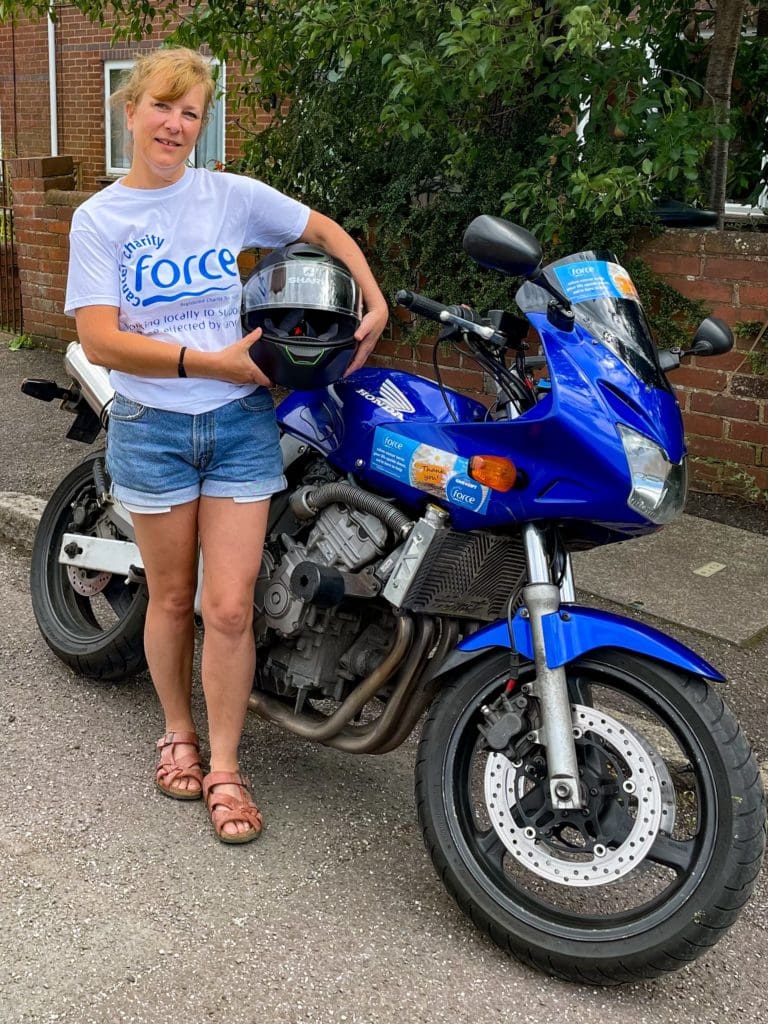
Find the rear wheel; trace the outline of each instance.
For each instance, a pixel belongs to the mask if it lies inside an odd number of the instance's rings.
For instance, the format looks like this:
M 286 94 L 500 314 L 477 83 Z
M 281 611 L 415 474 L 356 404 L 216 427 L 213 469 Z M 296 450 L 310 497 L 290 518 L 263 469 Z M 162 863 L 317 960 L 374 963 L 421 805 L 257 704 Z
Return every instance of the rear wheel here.
M 30 579 L 32 607 L 40 630 L 50 649 L 66 664 L 82 675 L 99 680 L 121 680 L 146 669 L 143 645 L 143 632 L 147 603 L 147 590 L 144 584 L 126 582 L 124 578 L 106 573 L 89 572 L 60 564 L 58 558 L 64 533 L 72 533 L 116 539 L 124 539 L 97 503 L 93 471 L 94 460 L 103 458 L 103 451 L 90 455 L 62 480 L 43 512 L 33 544 Z
M 416 772 L 417 803 L 425 840 L 441 878 L 464 912 L 498 944 L 522 960 L 555 975 L 592 984 L 612 984 L 655 976 L 680 967 L 714 944 L 733 923 L 754 887 L 765 847 L 765 812 L 760 774 L 742 731 L 718 695 L 703 681 L 667 666 L 622 652 L 604 651 L 567 668 L 584 808 L 558 813 L 549 801 L 545 749 L 538 741 L 537 702 L 523 693 L 524 675 L 514 688 L 508 685 L 508 654 L 483 661 L 441 693 L 423 729 Z M 503 749 L 491 749 L 486 740 L 488 710 L 508 689 L 523 722 Z

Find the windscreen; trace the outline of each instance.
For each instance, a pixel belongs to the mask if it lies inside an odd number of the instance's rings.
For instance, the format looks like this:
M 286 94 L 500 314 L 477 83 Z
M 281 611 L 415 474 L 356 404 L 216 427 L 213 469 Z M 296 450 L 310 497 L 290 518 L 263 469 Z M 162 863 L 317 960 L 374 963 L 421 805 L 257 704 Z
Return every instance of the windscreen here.
M 560 259 L 543 269 L 541 276 L 569 299 L 577 323 L 593 337 L 611 349 L 641 381 L 668 390 L 669 385 L 660 367 L 656 348 L 635 287 L 626 269 L 619 264 L 612 253 L 585 251 Z M 516 298 L 518 305 L 523 312 L 545 312 L 553 297 L 547 292 L 528 281 L 518 292 Z

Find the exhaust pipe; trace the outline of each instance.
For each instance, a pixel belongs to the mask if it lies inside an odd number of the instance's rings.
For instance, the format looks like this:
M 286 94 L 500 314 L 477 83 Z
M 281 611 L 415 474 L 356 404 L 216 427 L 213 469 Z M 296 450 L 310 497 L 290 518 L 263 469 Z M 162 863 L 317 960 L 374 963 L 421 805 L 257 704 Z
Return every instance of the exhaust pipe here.
M 88 360 L 79 342 L 72 342 L 68 345 L 64 358 L 64 365 L 67 372 L 78 384 L 85 400 L 98 416 L 104 426 L 108 417 L 107 409 L 114 395 L 114 390 L 110 384 L 108 370 L 104 367 L 95 365 Z

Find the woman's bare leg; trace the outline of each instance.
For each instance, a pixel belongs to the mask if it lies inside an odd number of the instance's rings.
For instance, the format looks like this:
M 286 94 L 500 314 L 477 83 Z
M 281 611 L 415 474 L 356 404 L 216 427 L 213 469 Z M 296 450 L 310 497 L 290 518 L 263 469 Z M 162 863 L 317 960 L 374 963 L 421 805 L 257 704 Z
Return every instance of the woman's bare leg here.
M 194 597 L 196 588 L 198 540 L 198 500 L 171 508 L 170 512 L 155 514 L 132 514 L 136 536 L 147 578 L 149 599 L 144 636 L 145 653 L 154 685 L 164 712 L 166 732 L 195 731 L 191 710 L 192 668 L 194 647 Z M 178 756 L 193 752 L 194 747 L 180 744 L 175 750 Z M 181 789 L 195 785 L 189 780 L 180 780 L 176 785 Z
M 255 669 L 255 652 L 252 628 L 254 587 L 261 561 L 269 508 L 269 500 L 236 504 L 232 499 L 202 496 L 198 514 L 203 561 L 202 611 L 204 626 L 202 662 L 202 681 L 207 706 L 211 755 L 211 771 L 238 771 L 239 746 Z M 249 829 L 246 823 L 235 822 L 224 827 L 231 834 Z M 224 786 L 221 790 L 239 796 L 237 788 Z

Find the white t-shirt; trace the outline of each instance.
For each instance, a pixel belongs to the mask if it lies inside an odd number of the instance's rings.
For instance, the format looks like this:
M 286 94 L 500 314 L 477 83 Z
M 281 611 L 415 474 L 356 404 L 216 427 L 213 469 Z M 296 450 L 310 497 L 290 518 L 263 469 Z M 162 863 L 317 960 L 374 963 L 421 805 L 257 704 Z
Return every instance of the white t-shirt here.
M 237 261 L 238 252 L 247 247 L 276 247 L 295 242 L 305 230 L 310 208 L 257 180 L 231 174 L 188 168 L 178 182 L 161 189 L 133 189 L 118 181 L 90 198 L 74 212 L 70 237 L 70 258 L 65 307 L 67 315 L 88 304 L 119 307 L 119 328 L 192 349 L 216 351 L 242 338 L 241 284 Z M 206 412 L 252 392 L 253 386 L 199 378 L 147 378 L 112 370 L 109 377 L 114 388 L 136 402 L 165 410 L 192 413 Z

